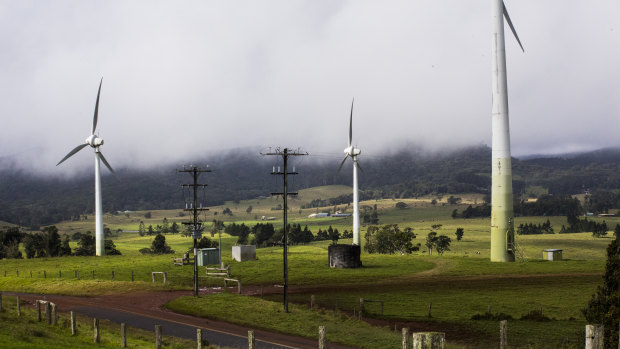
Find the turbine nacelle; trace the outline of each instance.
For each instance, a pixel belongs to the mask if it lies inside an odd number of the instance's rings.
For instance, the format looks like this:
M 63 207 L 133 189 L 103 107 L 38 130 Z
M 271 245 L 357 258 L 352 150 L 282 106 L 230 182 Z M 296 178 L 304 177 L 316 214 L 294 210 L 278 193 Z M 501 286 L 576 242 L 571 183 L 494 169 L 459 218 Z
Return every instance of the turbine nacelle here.
M 351 146 L 344 149 L 344 153 L 348 156 L 352 156 L 351 157 L 361 154 L 361 149 L 357 148 L 353 147 L 355 146 Z
M 100 138 L 93 134 L 94 135 L 89 136 L 84 142 L 94 148 L 96 148 L 104 144 L 104 140 Z

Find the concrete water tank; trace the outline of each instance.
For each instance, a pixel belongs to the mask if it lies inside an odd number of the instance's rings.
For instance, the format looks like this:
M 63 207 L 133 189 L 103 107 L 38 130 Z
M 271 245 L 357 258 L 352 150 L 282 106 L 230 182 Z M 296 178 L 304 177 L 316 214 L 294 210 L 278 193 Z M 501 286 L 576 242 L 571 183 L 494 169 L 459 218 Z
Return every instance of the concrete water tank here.
M 232 254 L 233 260 L 240 262 L 256 260 L 256 245 L 240 245 L 238 246 L 232 246 Z

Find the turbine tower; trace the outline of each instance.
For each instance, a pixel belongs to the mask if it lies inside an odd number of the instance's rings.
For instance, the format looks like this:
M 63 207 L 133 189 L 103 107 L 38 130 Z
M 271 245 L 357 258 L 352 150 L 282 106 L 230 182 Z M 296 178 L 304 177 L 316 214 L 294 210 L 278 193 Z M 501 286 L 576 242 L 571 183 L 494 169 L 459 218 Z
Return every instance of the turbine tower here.
M 522 46 L 502 0 L 492 0 L 492 22 L 493 26 L 492 41 L 492 176 L 491 251 L 490 260 L 494 262 L 511 262 L 515 261 L 514 244 L 514 221 L 510 141 L 508 103 L 506 64 L 504 32 L 504 16 L 522 51 Z
M 96 246 L 96 255 L 101 256 L 105 255 L 105 248 L 102 215 L 101 179 L 100 172 L 100 162 L 103 162 L 106 167 L 114 174 L 114 171 L 100 151 L 100 146 L 104 144 L 104 141 L 95 134 L 98 118 L 98 111 L 102 79 L 101 79 L 98 91 L 94 113 L 93 123 L 91 133 L 84 143 L 79 145 L 69 152 L 56 166 L 57 166 L 87 146 L 91 146 L 94 150 L 95 154 L 95 196 L 96 232 L 95 236 Z
M 348 146 L 344 151 L 345 157 L 341 163 L 338 172 L 341 170 L 346 160 L 350 157 L 353 162 L 353 244 L 360 246 L 359 202 L 358 195 L 358 181 L 357 170 L 359 165 L 357 157 L 362 151 L 352 145 L 352 117 L 354 98 L 351 107 Z

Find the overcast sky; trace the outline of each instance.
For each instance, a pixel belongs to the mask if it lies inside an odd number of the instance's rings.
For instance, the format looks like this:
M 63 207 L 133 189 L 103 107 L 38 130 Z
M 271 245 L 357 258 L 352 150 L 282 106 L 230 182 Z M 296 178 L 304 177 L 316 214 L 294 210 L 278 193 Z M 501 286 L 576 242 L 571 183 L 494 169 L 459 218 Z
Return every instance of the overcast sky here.
M 103 76 L 98 132 L 105 141 L 102 151 L 114 167 L 150 166 L 236 147 L 298 146 L 313 154 L 340 157 L 347 144 L 349 107 L 354 96 L 354 141 L 364 153 L 373 155 L 408 144 L 420 144 L 428 148 L 491 144 L 491 0 L 321 1 L 52 1 L 0 0 L 0 157 L 17 156 L 24 165 L 55 171 L 71 171 L 53 167 L 63 156 L 89 136 L 99 79 Z M 506 0 L 506 5 L 526 51 L 522 53 L 513 37 L 506 32 L 512 155 L 581 151 L 620 145 L 620 0 Z M 66 168 L 92 166 L 92 151 L 89 147 L 61 166 Z

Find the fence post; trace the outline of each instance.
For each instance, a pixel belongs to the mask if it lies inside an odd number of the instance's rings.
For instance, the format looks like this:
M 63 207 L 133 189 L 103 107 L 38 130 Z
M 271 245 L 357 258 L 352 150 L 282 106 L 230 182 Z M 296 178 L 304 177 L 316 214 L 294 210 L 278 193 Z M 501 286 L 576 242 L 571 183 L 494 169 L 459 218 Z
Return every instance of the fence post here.
M 204 347 L 202 346 L 203 338 L 202 340 L 203 333 L 202 329 L 198 328 L 197 331 L 197 349 L 201 349 Z
M 413 349 L 424 349 L 428 348 L 439 349 L 445 349 L 445 333 L 441 332 L 417 332 L 413 334 Z
M 40 322 L 42 321 L 41 310 L 41 304 L 39 300 L 36 301 L 37 313 L 37 318 L 38 322 Z
M 18 296 L 16 296 L 16 300 L 17 316 L 20 317 L 21 315 L 21 308 L 20 297 Z
M 95 277 L 95 272 L 96 271 L 92 270 L 92 278 L 94 281 Z
M 131 274 L 131 281 L 134 282 L 134 272 L 132 269 Z
M 432 310 L 432 302 L 429 302 L 428 311 L 428 316 L 429 318 L 433 316 L 431 314 Z
M 112 279 L 113 281 L 115 277 L 115 273 L 113 269 L 112 271 Z
M 507 349 L 507 320 L 503 320 L 501 321 L 500 322 L 500 349 Z
M 70 318 L 71 332 L 72 336 L 76 335 L 76 316 L 74 312 L 72 311 L 70 311 Z
M 93 320 L 93 339 L 95 343 L 99 343 L 100 339 L 99 328 L 99 319 L 95 318 Z
M 48 300 L 45 304 L 45 313 L 46 321 L 48 325 L 51 324 L 51 310 L 50 303 Z
M 360 298 L 360 318 L 361 316 L 361 315 L 364 311 L 364 299 L 362 298 Z
M 409 349 L 409 329 L 407 328 L 402 328 L 402 349 Z
M 51 323 L 54 327 L 57 323 L 57 307 L 55 303 L 52 303 L 51 306 Z
M 248 330 L 248 349 L 255 349 L 255 336 L 254 331 L 250 330 L 249 332 Z
M 125 323 L 121 323 L 121 329 L 120 327 L 121 333 L 121 346 L 122 348 L 126 348 L 127 346 L 126 329 L 126 325 Z
M 319 326 L 319 339 L 318 348 L 321 349 L 326 349 L 326 333 L 325 326 Z
M 604 325 L 586 325 L 585 349 L 603 349 L 604 345 Z
M 160 325 L 155 325 L 155 347 L 156 349 L 160 349 L 162 344 L 162 326 Z
M 62 272 L 63 271 L 59 270 L 59 278 L 62 278 Z
M 310 309 L 312 309 L 314 305 L 315 301 L 315 295 L 311 295 L 310 302 Z
M 77 280 L 78 278 L 78 271 L 76 270 L 74 270 L 74 276 Z

